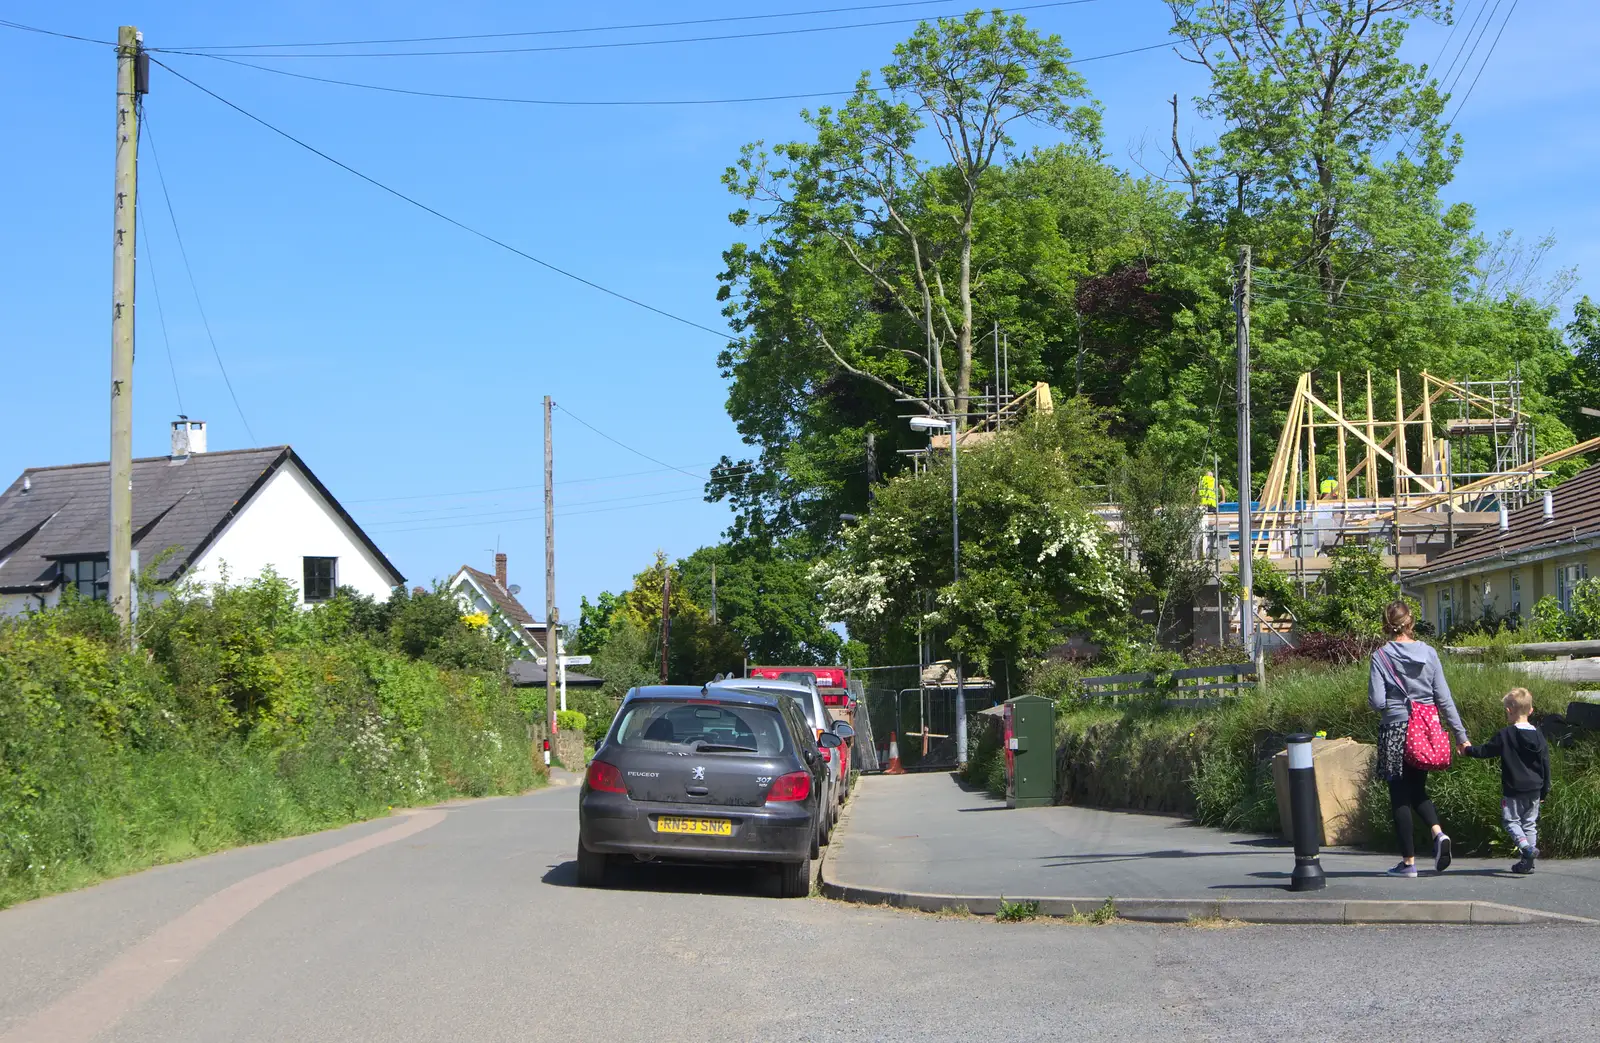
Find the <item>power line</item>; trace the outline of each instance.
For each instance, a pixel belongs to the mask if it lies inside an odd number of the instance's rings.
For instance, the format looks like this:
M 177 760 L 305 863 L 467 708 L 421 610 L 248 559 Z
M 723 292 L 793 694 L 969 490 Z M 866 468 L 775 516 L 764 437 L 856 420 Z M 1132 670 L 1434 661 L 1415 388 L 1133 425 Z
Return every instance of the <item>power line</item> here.
M 649 461 L 682 473 L 701 481 L 709 480 L 708 476 L 700 475 L 666 463 L 626 444 L 590 424 L 564 406 L 557 403 L 551 403 L 564 413 L 599 436 L 628 451 Z
M 100 40 L 31 26 L 8 20 L 0 19 L 0 26 L 33 33 L 107 46 L 115 46 L 115 41 Z
M 187 414 L 182 402 L 181 393 L 159 289 L 153 257 L 152 241 L 148 233 L 148 222 L 140 212 L 136 216 L 142 231 L 138 245 L 139 260 L 143 262 L 143 266 L 149 273 L 156 304 L 156 308 L 172 379 L 179 416 Z
M 273 43 L 214 45 L 182 45 L 180 49 L 197 51 L 208 50 L 236 50 L 303 47 L 367 46 L 414 43 L 449 42 L 468 40 L 568 35 L 584 33 L 679 27 L 693 25 L 774 19 L 838 13 L 932 5 L 950 3 L 956 0 L 904 0 L 897 2 L 760 14 L 715 17 L 672 21 L 572 28 L 442 36 L 294 43 Z
M 696 106 L 751 103 L 842 96 L 855 93 L 854 89 L 844 90 L 712 99 L 613 100 L 579 100 L 545 99 L 479 95 L 409 89 L 319 76 L 253 64 L 226 55 L 204 54 L 195 55 L 262 72 L 321 83 L 395 94 L 441 99 L 542 106 L 624 107 L 639 106 Z
M 460 510 L 478 510 L 477 518 L 510 520 L 541 515 L 544 507 L 509 506 L 500 511 L 483 511 L 481 507 L 449 508 L 421 511 L 417 517 L 375 520 L 370 527 L 380 529 L 450 520 L 450 515 Z M 575 501 L 564 506 L 571 507 L 655 500 L 665 496 L 680 496 L 693 490 L 680 487 L 630 495 Z
M 1464 60 L 1456 71 L 1454 77 L 1447 90 L 1447 94 L 1453 94 L 1455 88 L 1469 67 L 1484 36 L 1493 23 L 1493 19 L 1497 13 L 1499 7 L 1503 0 L 1495 0 L 1494 6 L 1489 9 L 1487 18 L 1473 40 Z M 1478 25 L 1475 20 L 1474 29 Z
M 443 499 L 505 492 L 543 489 L 541 485 L 521 485 L 474 490 L 463 490 L 424 494 L 416 494 L 343 501 L 350 504 L 387 502 L 426 499 Z M 669 465 L 661 468 L 607 475 L 558 480 L 553 484 L 589 484 L 679 470 L 676 466 Z M 716 480 L 755 468 L 729 468 L 720 472 L 712 472 L 711 479 Z
M 1477 13 L 1468 27 L 1451 61 L 1439 78 L 1441 83 L 1448 79 L 1461 60 L 1478 26 L 1484 15 L 1489 9 L 1488 0 L 1482 0 Z M 1454 24 L 1451 31 L 1453 36 Z M 1449 93 L 1448 87 L 1445 93 Z
M 756 103 L 854 95 L 856 89 L 710 99 L 624 99 L 618 100 L 522 98 L 419 90 L 314 75 L 259 65 L 230 56 L 211 54 L 188 54 L 192 57 L 202 57 L 266 73 L 314 82 L 408 96 L 453 100 L 554 107 L 626 107 L 701 106 Z M 1169 47 L 1170 43 L 1162 43 L 1073 59 L 1068 64 L 1078 64 Z M 872 87 L 867 89 L 878 93 L 886 88 Z
M 1494 53 L 1509 21 L 1516 9 L 1520 0 L 1514 0 L 1498 32 L 1466 93 L 1462 97 L 1451 116 L 1448 125 L 1452 126 L 1475 88 L 1478 81 Z
M 754 32 L 705 36 L 519 47 L 332 53 L 298 52 L 246 51 L 242 56 L 271 59 L 390 58 L 538 53 L 642 47 L 779 37 L 924 22 L 924 17 L 891 19 L 824 26 L 802 27 Z M 1078 5 L 1098 0 L 1052 0 L 1048 2 L 994 10 L 999 12 L 1013 13 Z M 173 54 L 204 55 L 203 51 L 170 47 L 148 49 Z
M 181 235 L 167 185 L 164 179 L 151 124 L 141 105 L 141 122 L 144 133 L 148 138 L 155 170 L 180 254 L 210 346 L 232 401 L 253 445 L 258 441 L 241 406 L 225 366 L 204 308 Z
M 155 58 L 150 59 L 192 86 L 256 123 L 381 190 L 458 228 L 560 275 L 608 295 L 664 317 L 711 334 L 725 341 L 731 339 L 725 331 L 719 331 L 621 293 L 548 262 L 449 216 L 335 158 L 250 112 Z
M 532 521 L 542 516 L 542 508 L 528 513 L 524 517 L 482 520 L 478 519 L 398 529 L 383 530 L 383 535 L 393 535 L 398 533 L 476 527 L 502 526 L 515 521 Z M 637 510 L 690 502 L 705 502 L 702 496 L 689 496 L 684 498 L 665 500 L 649 503 L 594 508 L 572 511 L 557 511 L 556 516 L 561 517 L 628 510 Z

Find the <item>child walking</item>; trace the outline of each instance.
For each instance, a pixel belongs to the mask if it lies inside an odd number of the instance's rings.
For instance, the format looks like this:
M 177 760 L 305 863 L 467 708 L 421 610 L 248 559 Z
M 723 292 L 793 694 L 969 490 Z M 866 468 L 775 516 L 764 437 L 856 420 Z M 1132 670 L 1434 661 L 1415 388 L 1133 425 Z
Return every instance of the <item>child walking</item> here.
M 1529 721 L 1533 705 L 1531 692 L 1521 687 L 1510 690 L 1502 699 L 1510 724 L 1483 745 L 1465 747 L 1466 755 L 1479 758 L 1499 758 L 1501 762 L 1503 822 L 1522 857 L 1511 869 L 1518 875 L 1532 874 L 1539 852 L 1537 846 L 1537 824 L 1541 803 L 1548 796 L 1550 788 L 1550 761 L 1548 744 L 1543 736 Z

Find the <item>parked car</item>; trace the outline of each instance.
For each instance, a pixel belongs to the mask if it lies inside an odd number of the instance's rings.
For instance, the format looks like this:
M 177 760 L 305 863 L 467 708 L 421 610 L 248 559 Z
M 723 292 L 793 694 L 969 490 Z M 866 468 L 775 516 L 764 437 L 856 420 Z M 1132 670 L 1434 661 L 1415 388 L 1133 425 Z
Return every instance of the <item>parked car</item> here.
M 830 733 L 817 737 L 796 700 L 787 696 L 712 686 L 647 686 L 630 690 L 588 768 L 579 798 L 578 880 L 581 886 L 603 886 L 611 860 L 624 855 L 644 862 L 768 864 L 776 868 L 783 897 L 809 894 L 811 867 L 830 808 L 824 750 L 836 750 L 842 740 Z
M 819 739 L 824 733 L 832 733 L 842 740 L 854 735 L 852 729 L 830 718 L 815 685 L 806 678 L 791 680 L 772 680 L 760 678 L 730 678 L 713 684 L 716 688 L 729 688 L 788 697 L 798 703 Z M 838 747 L 821 749 L 828 769 L 828 796 L 830 812 L 822 833 L 821 844 L 830 843 L 832 825 L 836 822 L 847 784 L 845 750 L 842 744 Z
M 847 668 L 837 666 L 765 666 L 757 665 L 748 667 L 748 677 L 754 679 L 793 680 L 814 685 L 820 695 L 829 719 L 842 722 L 850 727 L 850 734 L 841 750 L 842 762 L 840 774 L 842 784 L 838 795 L 841 805 L 848 794 L 853 756 L 853 741 L 856 706 L 849 685 Z

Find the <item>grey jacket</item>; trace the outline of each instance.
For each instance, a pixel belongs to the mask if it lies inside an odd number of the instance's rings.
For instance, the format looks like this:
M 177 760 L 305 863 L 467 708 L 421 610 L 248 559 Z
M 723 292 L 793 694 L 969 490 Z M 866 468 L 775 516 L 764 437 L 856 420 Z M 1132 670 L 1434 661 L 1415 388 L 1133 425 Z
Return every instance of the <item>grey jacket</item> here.
M 1373 653 L 1369 674 L 1368 700 L 1372 709 L 1382 714 L 1383 724 L 1404 723 L 1410 719 L 1410 703 L 1436 706 L 1443 724 L 1464 744 L 1468 738 L 1444 676 L 1437 652 L 1429 645 L 1421 641 L 1399 642 L 1391 641 Z M 1403 690 L 1396 690 L 1395 677 L 1403 684 Z M 1381 661 L 1387 660 L 1387 668 Z

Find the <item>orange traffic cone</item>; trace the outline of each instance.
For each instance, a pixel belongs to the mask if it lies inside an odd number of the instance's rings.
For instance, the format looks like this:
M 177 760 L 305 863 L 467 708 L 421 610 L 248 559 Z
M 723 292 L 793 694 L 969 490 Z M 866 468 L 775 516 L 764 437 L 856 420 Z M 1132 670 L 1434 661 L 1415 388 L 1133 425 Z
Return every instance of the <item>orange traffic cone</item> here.
M 898 775 L 905 774 L 905 770 L 901 763 L 896 734 L 891 731 L 891 739 L 889 747 L 889 764 L 884 773 L 888 775 Z

